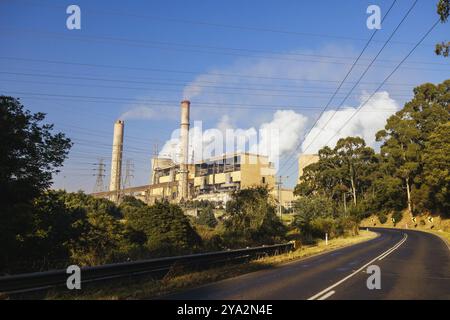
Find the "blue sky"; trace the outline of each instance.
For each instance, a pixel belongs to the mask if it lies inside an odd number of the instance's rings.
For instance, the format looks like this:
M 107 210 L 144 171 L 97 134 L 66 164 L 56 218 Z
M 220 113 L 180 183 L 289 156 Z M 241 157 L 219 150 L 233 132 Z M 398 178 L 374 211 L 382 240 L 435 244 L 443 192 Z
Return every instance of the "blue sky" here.
M 99 158 L 104 158 L 107 166 L 105 182 L 108 182 L 113 122 L 126 113 L 124 158 L 135 162 L 133 185 L 147 184 L 149 180 L 150 158 L 157 144 L 159 151 L 178 126 L 178 102 L 186 97 L 192 100 L 192 120 L 203 120 L 203 128 L 258 128 L 265 124 L 275 123 L 277 110 L 292 110 L 297 115 L 290 120 L 297 123 L 283 141 L 286 151 L 281 158 L 281 175 L 289 175 L 287 186 L 295 184 L 297 166 L 293 156 L 300 152 L 303 139 L 373 32 L 366 27 L 366 8 L 372 4 L 379 5 L 383 15 L 393 1 L 126 1 L 0 1 L 0 93 L 20 97 L 23 104 L 33 112 L 44 111 L 57 130 L 63 131 L 76 142 L 61 174 L 55 177 L 55 187 L 91 192 L 95 184 L 94 170 Z M 410 99 L 415 85 L 425 82 L 440 82 L 449 77 L 450 60 L 434 55 L 434 43 L 448 39 L 450 25 L 439 24 L 381 90 L 378 100 L 366 106 L 355 123 L 341 133 L 368 136 L 383 126 L 385 118 Z M 351 113 L 393 69 L 437 19 L 435 1 L 420 0 L 357 87 L 341 105 L 346 112 L 339 112 L 328 122 L 326 117 L 319 122 L 328 126 L 313 135 L 321 135 L 312 149 L 327 141 L 327 130 L 333 132 Z M 414 2 L 410 0 L 398 0 L 351 75 L 329 107 L 332 112 L 340 105 L 344 97 Z M 66 6 L 77 3 L 81 9 L 81 30 L 67 30 L 66 25 Z M 278 113 L 280 123 L 286 120 Z

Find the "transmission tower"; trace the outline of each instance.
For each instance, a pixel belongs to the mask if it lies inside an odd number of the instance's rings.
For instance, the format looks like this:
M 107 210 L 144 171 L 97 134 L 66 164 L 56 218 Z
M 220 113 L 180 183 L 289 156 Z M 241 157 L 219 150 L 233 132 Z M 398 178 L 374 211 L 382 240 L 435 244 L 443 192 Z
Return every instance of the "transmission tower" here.
M 101 192 L 105 191 L 105 187 L 103 178 L 105 177 L 105 170 L 106 172 L 104 160 L 103 158 L 100 158 L 98 163 L 93 164 L 97 166 L 95 175 L 96 177 L 96 183 L 94 187 L 94 192 Z
M 123 185 L 123 189 L 131 187 L 132 182 L 132 178 L 134 178 L 134 167 L 133 160 L 131 159 L 127 159 L 126 163 L 125 172 L 125 177 Z

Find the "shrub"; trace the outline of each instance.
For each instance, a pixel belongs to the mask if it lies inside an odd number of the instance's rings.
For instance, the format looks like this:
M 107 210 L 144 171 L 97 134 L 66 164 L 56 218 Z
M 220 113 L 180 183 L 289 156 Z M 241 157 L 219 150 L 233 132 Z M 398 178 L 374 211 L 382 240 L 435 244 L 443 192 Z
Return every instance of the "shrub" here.
M 335 237 L 336 235 L 336 228 L 337 224 L 335 220 L 331 217 L 319 217 L 312 221 L 311 226 L 312 224 L 312 235 L 315 237 L 320 238 L 324 238 L 326 233 L 327 233 L 329 238 Z
M 296 212 L 293 224 L 291 224 L 299 229 L 301 236 L 302 242 L 307 243 L 313 243 L 315 238 L 323 238 L 325 232 L 333 231 L 334 225 L 333 219 L 334 207 L 333 202 L 327 198 L 318 196 L 310 196 L 306 197 L 302 197 L 294 202 L 294 212 Z
M 394 225 L 395 225 L 402 220 L 403 216 L 403 215 L 402 211 L 396 211 L 392 214 L 392 218 L 394 219 Z
M 189 223 L 189 219 L 185 216 L 181 208 L 177 205 L 171 204 L 167 202 L 159 202 L 151 206 L 147 206 L 135 211 L 128 219 L 127 224 L 134 230 L 143 232 L 147 238 L 145 246 L 153 255 L 162 256 L 166 256 L 179 254 L 190 253 L 201 245 L 201 238 Z
M 386 223 L 388 219 L 386 213 L 382 212 L 378 214 L 378 218 L 381 224 L 382 224 Z
M 275 208 L 270 201 L 268 188 L 263 187 L 257 187 L 253 188 L 240 190 L 233 194 L 232 198 L 227 204 L 226 214 L 224 218 L 224 223 L 225 231 L 224 238 L 227 242 L 229 246 L 242 246 L 274 243 L 283 240 L 286 233 L 286 228 L 275 214 Z
M 217 224 L 218 223 L 213 211 L 213 207 L 209 206 L 208 207 L 201 209 L 196 221 L 198 224 L 205 225 L 211 228 L 214 228 Z
M 355 217 L 347 216 L 343 216 L 338 219 L 336 231 L 337 236 L 354 236 L 359 234 L 359 220 Z

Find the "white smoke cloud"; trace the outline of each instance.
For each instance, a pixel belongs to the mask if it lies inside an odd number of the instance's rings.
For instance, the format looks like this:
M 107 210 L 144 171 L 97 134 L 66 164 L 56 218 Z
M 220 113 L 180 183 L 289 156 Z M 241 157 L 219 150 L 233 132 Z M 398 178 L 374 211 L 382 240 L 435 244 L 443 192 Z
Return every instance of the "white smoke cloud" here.
M 259 128 L 251 127 L 246 129 L 238 128 L 234 128 L 230 123 L 231 119 L 226 115 L 221 118 L 216 127 L 203 131 L 201 122 L 197 121 L 194 124 L 189 133 L 190 144 L 189 149 L 189 161 L 196 160 L 204 160 L 217 155 L 221 155 L 225 153 L 240 152 L 249 152 L 268 156 L 270 161 L 278 165 L 280 156 L 288 152 L 293 151 L 298 143 L 302 139 L 307 121 L 307 117 L 292 110 L 277 110 L 273 115 L 271 121 L 262 123 Z M 179 130 L 175 130 L 172 134 L 172 136 L 164 145 L 160 153 L 160 157 L 169 157 L 178 163 L 180 154 Z
M 228 115 L 223 115 L 220 119 L 217 125 L 217 128 L 223 132 L 226 132 L 227 129 L 234 129 L 235 126 L 232 123 L 231 117 Z
M 341 138 L 349 136 L 358 136 L 364 139 L 369 146 L 375 147 L 375 136 L 376 132 L 384 127 L 387 118 L 399 109 L 398 103 L 390 97 L 388 92 L 384 91 L 375 94 L 366 104 L 365 102 L 369 97 L 366 93 L 360 97 L 360 106 L 365 103 L 361 110 L 351 119 L 357 108 L 353 107 L 345 107 L 340 110 L 330 110 L 325 112 L 318 121 L 315 127 L 308 135 L 303 142 L 301 148 L 303 153 L 317 153 L 319 149 L 325 146 L 334 147 L 337 141 Z
M 128 120 L 133 119 L 131 120 L 138 119 L 152 119 L 156 117 L 158 113 L 157 113 L 155 109 L 150 108 L 150 107 L 141 106 L 139 107 L 133 108 L 124 112 L 119 118 L 119 119 L 124 120 Z

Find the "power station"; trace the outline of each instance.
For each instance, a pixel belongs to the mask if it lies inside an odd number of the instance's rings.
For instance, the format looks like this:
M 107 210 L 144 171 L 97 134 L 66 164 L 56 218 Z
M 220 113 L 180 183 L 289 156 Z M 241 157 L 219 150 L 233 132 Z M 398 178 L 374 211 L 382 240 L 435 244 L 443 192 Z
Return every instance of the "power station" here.
M 280 188 L 276 179 L 276 170 L 274 164 L 270 162 L 267 156 L 245 152 L 235 152 L 221 155 L 199 161 L 189 161 L 189 142 L 190 114 L 191 102 L 183 99 L 180 106 L 180 129 L 178 157 L 179 161 L 166 157 L 155 155 L 151 160 L 151 176 L 149 185 L 124 188 L 121 182 L 122 176 L 122 165 L 124 130 L 124 120 L 118 120 L 114 125 L 111 165 L 110 187 L 108 192 L 97 192 L 92 194 L 93 196 L 107 198 L 117 203 L 124 195 L 131 195 L 149 204 L 164 200 L 177 203 L 192 200 L 206 200 L 226 203 L 230 198 L 232 193 L 237 190 L 258 186 L 267 186 L 275 198 L 280 200 L 283 206 L 289 207 L 293 199 L 292 189 Z

